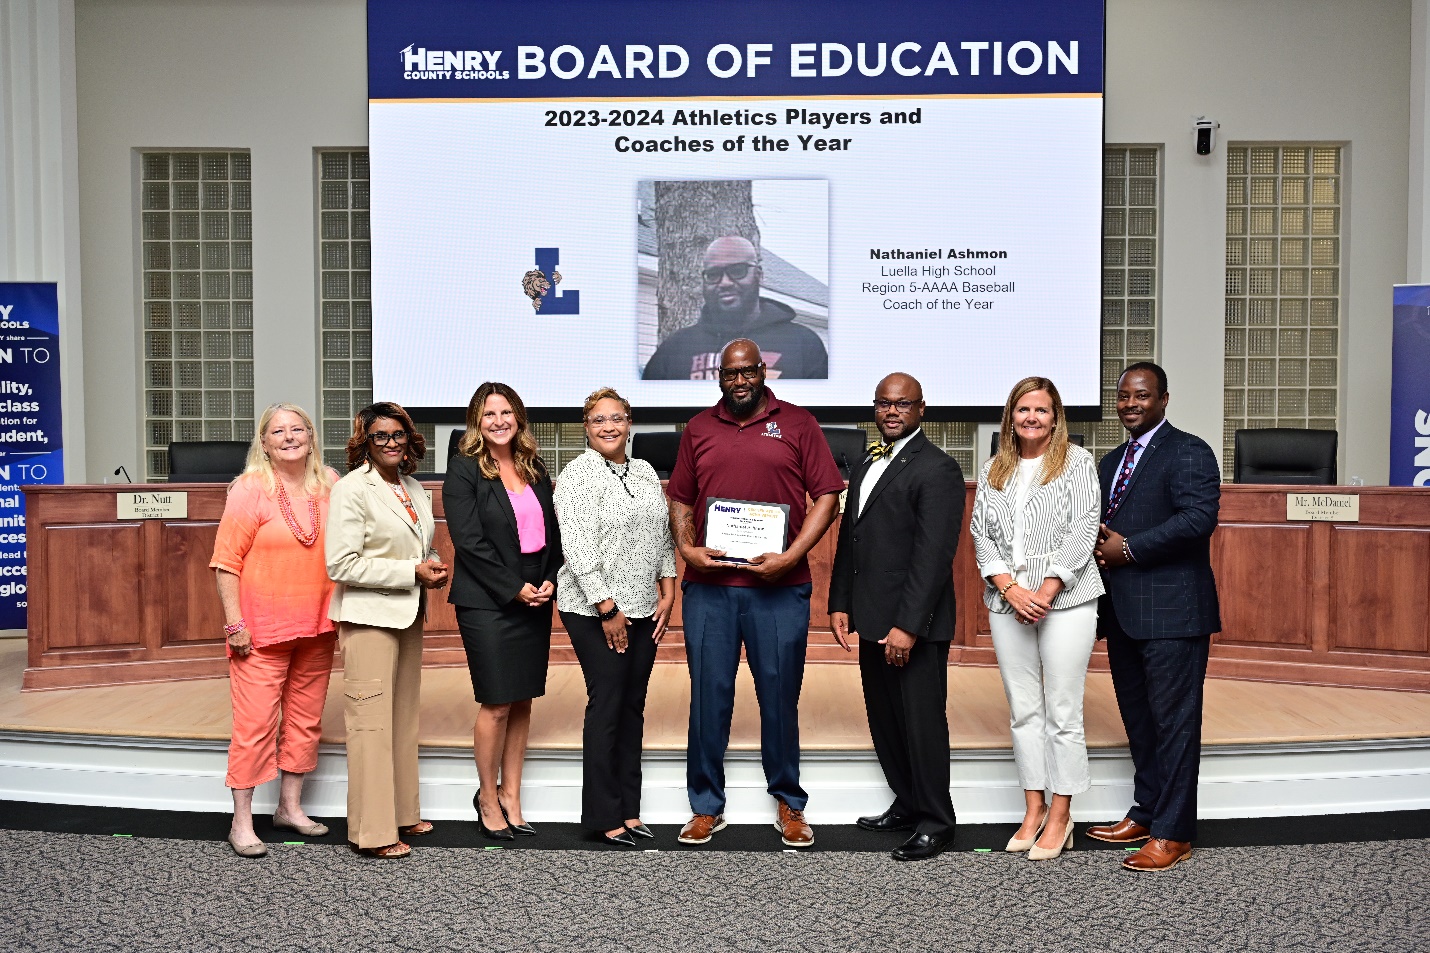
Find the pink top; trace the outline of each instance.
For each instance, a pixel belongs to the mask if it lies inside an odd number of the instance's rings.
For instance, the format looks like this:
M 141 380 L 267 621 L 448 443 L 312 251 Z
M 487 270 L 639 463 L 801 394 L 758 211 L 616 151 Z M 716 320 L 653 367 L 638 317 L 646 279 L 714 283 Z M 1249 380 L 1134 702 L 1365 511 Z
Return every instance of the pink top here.
M 260 480 L 251 476 L 238 479 L 229 490 L 210 566 L 239 575 L 239 602 L 255 648 L 332 631 L 335 626 L 326 613 L 333 588 L 326 571 L 324 541 L 321 534 L 312 547 L 305 547 L 296 539 L 281 514 L 276 498 L 266 493 Z M 301 530 L 310 531 L 307 499 L 293 501 L 292 510 Z M 329 499 L 325 496 L 317 500 L 320 528 L 326 524 Z
M 520 493 L 505 490 L 515 514 L 521 554 L 529 554 L 541 551 L 546 545 L 546 532 L 544 514 L 539 500 L 529 485 Z

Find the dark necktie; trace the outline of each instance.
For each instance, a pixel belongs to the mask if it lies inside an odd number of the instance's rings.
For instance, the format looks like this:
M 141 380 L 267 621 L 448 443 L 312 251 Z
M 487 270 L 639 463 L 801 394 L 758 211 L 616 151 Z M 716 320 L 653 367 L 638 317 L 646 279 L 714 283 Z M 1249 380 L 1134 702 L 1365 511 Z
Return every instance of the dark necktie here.
M 1125 454 L 1122 468 L 1114 488 L 1107 510 L 1107 519 L 1111 519 L 1119 508 L 1125 496 L 1130 480 L 1138 453 L 1142 448 L 1141 442 L 1134 440 L 1129 443 Z

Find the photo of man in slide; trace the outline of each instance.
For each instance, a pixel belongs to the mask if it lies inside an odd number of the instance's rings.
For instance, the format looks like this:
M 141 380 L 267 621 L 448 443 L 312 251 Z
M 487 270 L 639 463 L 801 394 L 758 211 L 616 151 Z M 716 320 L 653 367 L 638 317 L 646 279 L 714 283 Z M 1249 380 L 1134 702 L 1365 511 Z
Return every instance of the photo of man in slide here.
M 672 333 L 658 348 L 644 370 L 644 379 L 711 379 L 719 365 L 719 351 L 736 336 L 750 338 L 759 345 L 770 378 L 828 378 L 828 357 L 823 343 L 815 332 L 794 322 L 795 312 L 789 306 L 760 296 L 762 271 L 754 244 L 740 236 L 723 236 L 712 241 L 704 253 L 702 275 L 703 306 L 697 324 Z

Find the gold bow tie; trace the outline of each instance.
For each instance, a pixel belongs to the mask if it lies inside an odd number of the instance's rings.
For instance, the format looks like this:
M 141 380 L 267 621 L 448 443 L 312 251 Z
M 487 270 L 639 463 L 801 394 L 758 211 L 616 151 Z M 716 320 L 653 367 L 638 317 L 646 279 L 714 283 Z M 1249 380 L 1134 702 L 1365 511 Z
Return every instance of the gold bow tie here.
M 893 451 L 894 443 L 878 443 L 870 446 L 868 452 L 872 460 L 877 460 L 891 455 Z

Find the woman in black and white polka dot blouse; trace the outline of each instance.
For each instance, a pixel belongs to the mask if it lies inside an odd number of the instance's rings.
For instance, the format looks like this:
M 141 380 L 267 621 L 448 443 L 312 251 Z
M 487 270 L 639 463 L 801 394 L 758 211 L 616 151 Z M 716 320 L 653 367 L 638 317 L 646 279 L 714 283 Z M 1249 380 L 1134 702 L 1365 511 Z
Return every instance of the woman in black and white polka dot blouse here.
M 589 395 L 582 410 L 588 449 L 562 469 L 553 494 L 566 560 L 557 577 L 558 608 L 582 668 L 588 695 L 583 736 L 584 764 L 582 823 L 613 845 L 633 847 L 652 834 L 640 820 L 641 766 L 645 699 L 658 645 L 665 632 L 674 605 L 676 565 L 665 496 L 658 477 L 648 463 L 626 455 L 631 421 L 630 404 L 611 388 L 602 388 Z

